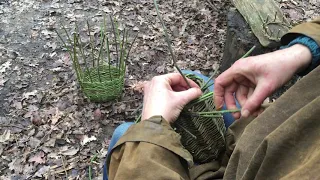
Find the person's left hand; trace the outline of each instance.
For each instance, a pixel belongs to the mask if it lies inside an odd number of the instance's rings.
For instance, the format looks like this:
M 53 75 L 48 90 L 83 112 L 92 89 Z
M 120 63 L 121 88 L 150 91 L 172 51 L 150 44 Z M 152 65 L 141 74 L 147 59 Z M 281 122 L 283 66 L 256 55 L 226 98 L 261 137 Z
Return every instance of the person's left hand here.
M 199 87 L 196 83 L 189 79 L 187 80 L 191 86 L 190 90 L 187 84 L 179 73 L 172 73 L 155 77 L 144 86 L 144 98 L 142 116 L 142 120 L 145 120 L 151 117 L 156 115 L 160 115 L 170 123 L 173 123 L 178 117 L 181 111 L 187 103 L 196 98 L 200 96 L 202 93 Z

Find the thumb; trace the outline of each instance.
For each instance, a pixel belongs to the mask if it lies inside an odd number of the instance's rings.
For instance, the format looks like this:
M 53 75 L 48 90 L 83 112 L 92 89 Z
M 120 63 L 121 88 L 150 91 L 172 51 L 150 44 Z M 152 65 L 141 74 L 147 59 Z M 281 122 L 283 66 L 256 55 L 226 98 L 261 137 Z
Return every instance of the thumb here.
M 177 92 L 178 98 L 179 96 L 180 102 L 184 105 L 185 105 L 191 101 L 197 98 L 202 95 L 202 92 L 200 88 L 190 88 L 190 89 L 183 91 Z
M 271 88 L 273 87 L 267 84 L 269 83 L 260 83 L 255 89 L 253 93 L 248 99 L 242 108 L 241 113 L 242 116 L 246 118 L 247 117 L 257 109 L 258 109 L 266 98 L 273 92 L 274 88 Z

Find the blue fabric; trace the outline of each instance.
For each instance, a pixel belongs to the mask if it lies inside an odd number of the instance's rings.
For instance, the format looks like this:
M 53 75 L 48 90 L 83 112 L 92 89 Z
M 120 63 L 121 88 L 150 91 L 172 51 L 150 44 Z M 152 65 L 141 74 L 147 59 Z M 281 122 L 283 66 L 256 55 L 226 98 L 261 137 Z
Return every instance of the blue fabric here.
M 299 75 L 303 76 L 307 74 L 317 67 L 320 63 L 320 47 L 317 43 L 317 42 L 312 39 L 312 38 L 305 36 L 302 35 L 291 41 L 288 45 L 284 46 L 283 46 L 279 49 L 282 49 L 290 47 L 296 44 L 301 44 L 309 48 L 310 51 L 312 55 L 312 61 L 311 63 L 305 71 L 299 73 Z
M 113 133 L 111 140 L 109 144 L 108 150 L 108 154 L 110 152 L 112 148 L 128 129 L 130 126 L 134 124 L 134 122 L 126 122 L 122 124 L 117 127 Z M 107 169 L 106 164 L 105 162 L 103 169 L 103 180 L 108 180 L 107 175 Z
M 108 153 L 110 152 L 113 147 L 117 142 L 120 139 L 130 126 L 134 124 L 134 122 L 127 122 L 118 126 L 115 130 L 112 136 L 108 149 Z M 223 116 L 225 125 L 227 128 L 233 123 L 235 119 L 233 117 L 231 113 L 225 113 Z M 199 73 L 189 70 L 182 70 L 183 74 L 193 74 L 201 78 L 206 82 L 209 78 Z M 103 180 L 108 180 L 107 175 L 107 169 L 106 164 L 105 162 L 103 169 Z M 213 91 L 214 87 L 214 85 L 213 85 L 209 87 L 210 92 L 211 91 Z M 236 100 L 237 107 L 240 108 L 240 106 Z M 226 109 L 226 105 L 224 105 L 223 108 L 224 111 Z M 210 84 L 214 82 L 213 80 L 210 80 Z

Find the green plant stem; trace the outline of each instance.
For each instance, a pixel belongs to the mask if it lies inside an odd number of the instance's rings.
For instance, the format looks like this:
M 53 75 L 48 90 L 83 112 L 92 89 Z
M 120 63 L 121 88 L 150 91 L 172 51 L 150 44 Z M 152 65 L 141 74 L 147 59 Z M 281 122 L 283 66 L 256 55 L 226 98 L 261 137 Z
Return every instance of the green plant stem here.
M 218 111 L 204 112 L 189 112 L 193 114 L 203 115 L 218 114 L 230 113 L 239 112 L 242 110 L 240 109 L 234 109 L 232 110 L 222 110 Z
M 67 50 L 71 59 L 73 63 L 74 68 L 76 72 L 77 78 L 79 78 L 79 74 L 78 74 L 74 60 L 72 53 L 72 52 L 68 47 L 63 39 L 60 35 L 56 29 L 55 31 L 60 39 L 64 45 L 64 46 Z
M 138 38 L 138 32 L 135 37 L 134 38 L 134 39 L 129 48 L 127 54 L 124 64 L 124 70 L 126 70 L 126 65 L 128 61 L 130 53 L 134 43 L 135 43 L 137 36 Z
M 240 59 L 245 58 L 251 54 L 252 52 L 256 47 L 257 46 L 253 46 L 247 53 L 243 55 Z
M 121 76 L 121 71 L 120 73 L 122 66 L 123 61 L 124 49 L 125 39 L 126 29 L 124 29 L 122 40 L 120 46 L 121 46 L 120 49 L 120 57 L 119 72 L 119 76 Z
M 67 50 L 69 53 L 71 59 L 73 63 L 73 66 L 76 72 L 77 77 L 78 79 L 81 78 L 77 64 L 77 63 L 74 56 L 72 56 L 73 53 L 72 52 L 67 46 L 65 42 L 64 42 L 62 38 L 57 31 L 56 31 L 59 37 L 64 44 L 67 49 Z M 70 37 L 65 27 L 62 24 L 62 27 L 65 32 L 70 45 L 71 46 L 73 45 Z
M 135 124 L 141 121 L 142 113 L 140 113 L 140 114 L 135 121 Z
M 100 67 L 100 63 L 99 62 L 103 48 L 103 46 L 105 38 L 105 36 L 107 35 L 103 34 L 102 41 L 100 47 L 99 53 L 97 61 L 97 64 L 98 68 L 97 68 L 99 80 L 101 82 Z
M 86 21 L 87 23 L 88 32 L 90 40 L 90 44 L 92 59 L 93 67 L 95 67 L 95 63 L 94 52 L 93 41 L 91 36 L 91 32 L 90 25 L 88 21 L 89 20 Z
M 81 70 L 78 58 L 76 49 L 77 47 L 77 36 L 75 32 L 74 35 L 74 43 L 73 47 L 74 57 L 74 61 L 76 66 L 76 70 L 78 73 L 80 78 L 82 78 L 82 70 Z
M 95 160 L 97 158 L 98 154 L 96 154 L 90 159 L 89 172 L 89 179 L 92 180 L 92 169 L 91 165 Z
M 119 65 L 119 59 L 118 50 L 117 35 L 115 28 L 114 20 L 112 15 L 110 13 L 110 18 L 112 26 L 114 37 L 115 44 L 116 50 L 117 61 L 117 65 Z
M 169 49 L 170 53 L 172 57 L 172 60 L 174 65 L 185 81 L 189 88 L 191 88 L 191 86 L 187 79 L 182 72 L 178 66 L 177 67 L 175 56 L 172 49 L 171 42 L 171 41 L 167 32 L 167 30 L 165 26 L 164 22 L 160 14 L 158 7 L 157 1 L 155 0 L 154 0 L 154 4 L 156 9 L 157 15 L 162 25 L 163 31 L 164 31 L 165 39 Z
M 201 90 L 204 91 L 209 87 L 212 85 L 208 86 L 207 86 L 210 81 L 216 74 L 219 68 L 216 68 L 214 72 L 213 73 L 205 83 L 205 85 L 204 83 L 202 87 L 201 85 Z
M 111 72 L 111 58 L 109 46 L 109 40 L 107 36 L 106 38 L 106 46 L 108 47 L 106 47 L 108 59 L 108 62 L 109 72 Z M 109 73 L 110 77 L 111 82 L 112 81 L 112 77 L 111 73 Z
M 82 57 L 84 61 L 85 67 L 86 70 L 89 75 L 90 81 L 91 82 L 92 82 L 92 78 L 91 73 L 88 67 L 85 55 L 84 54 L 83 45 L 82 47 L 82 42 L 79 29 L 77 23 L 75 23 L 76 31 L 77 31 L 79 35 L 77 37 L 77 42 L 79 45 L 79 50 Z
M 77 46 L 76 36 L 77 36 L 75 32 L 74 34 L 74 42 L 73 49 L 74 57 L 74 61 L 76 68 L 77 69 L 75 69 L 79 76 L 78 78 L 80 77 L 81 79 L 81 72 L 80 74 L 81 70 L 78 59 L 77 54 L 76 48 Z

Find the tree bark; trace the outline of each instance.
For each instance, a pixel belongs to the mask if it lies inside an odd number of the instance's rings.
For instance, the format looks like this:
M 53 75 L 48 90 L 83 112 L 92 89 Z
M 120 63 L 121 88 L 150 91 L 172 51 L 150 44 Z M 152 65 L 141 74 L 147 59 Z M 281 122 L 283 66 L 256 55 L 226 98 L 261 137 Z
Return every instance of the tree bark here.
M 222 72 L 229 68 L 233 63 L 244 55 L 251 48 L 255 45 L 256 46 L 255 50 L 250 55 L 257 55 L 269 52 L 273 49 L 269 48 L 266 48 L 262 46 L 256 36 L 252 33 L 251 29 L 248 24 L 239 12 L 235 8 L 231 8 L 228 13 L 227 18 L 227 35 L 226 40 L 222 62 L 220 67 L 220 71 Z

